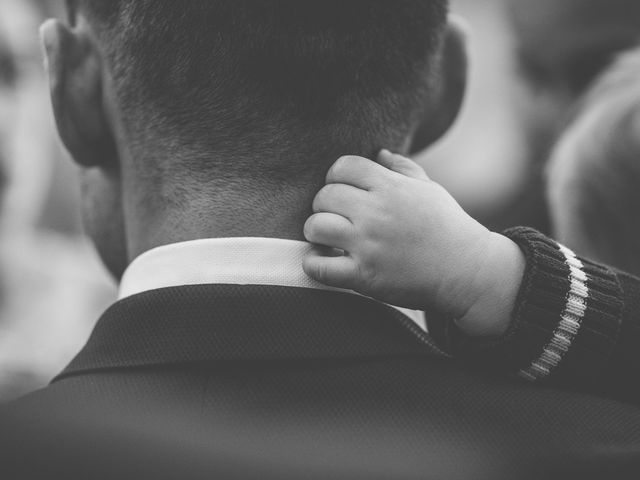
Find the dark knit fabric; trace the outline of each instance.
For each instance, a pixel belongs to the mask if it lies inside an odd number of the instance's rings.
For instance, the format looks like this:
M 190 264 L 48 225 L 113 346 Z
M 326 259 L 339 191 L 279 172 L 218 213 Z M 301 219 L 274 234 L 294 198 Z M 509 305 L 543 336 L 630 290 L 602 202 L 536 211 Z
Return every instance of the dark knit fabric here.
M 512 321 L 505 335 L 499 338 L 486 339 L 465 335 L 453 322 L 429 321 L 429 330 L 456 358 L 469 361 L 474 365 L 488 368 L 492 371 L 503 373 L 515 373 L 530 363 L 541 354 L 541 347 L 550 341 L 566 301 L 565 297 L 570 287 L 568 266 L 564 263 L 564 258 L 555 246 L 540 242 L 536 248 L 523 248 L 527 261 L 524 275 Z M 437 328 L 436 324 L 445 325 L 444 329 Z
M 589 289 L 589 294 L 581 329 L 565 357 L 558 367 L 556 374 L 552 379 L 559 384 L 566 384 L 580 388 L 585 387 L 594 390 L 598 390 L 605 377 L 605 373 L 619 344 L 623 314 L 623 308 L 625 300 L 620 283 L 614 271 L 610 268 L 581 259 L 588 278 L 587 285 Z
M 429 330 L 439 344 L 456 358 L 470 365 L 497 373 L 516 375 L 527 380 L 598 393 L 629 401 L 640 401 L 639 389 L 631 379 L 640 371 L 640 288 L 640 279 L 619 273 L 610 268 L 577 257 L 569 250 L 534 230 L 521 227 L 507 230 L 504 234 L 518 244 L 526 258 L 526 267 L 510 326 L 505 335 L 499 338 L 483 339 L 467 336 L 456 327 L 455 322 L 432 318 L 429 323 Z

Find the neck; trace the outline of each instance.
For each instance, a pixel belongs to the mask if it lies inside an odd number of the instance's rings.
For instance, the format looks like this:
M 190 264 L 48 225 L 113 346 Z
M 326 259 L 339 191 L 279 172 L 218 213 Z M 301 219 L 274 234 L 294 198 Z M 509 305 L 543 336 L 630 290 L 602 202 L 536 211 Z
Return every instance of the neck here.
M 265 191 L 264 186 L 236 188 L 224 188 L 208 185 L 204 188 L 189 188 L 187 193 L 171 201 L 146 195 L 144 202 L 134 201 L 127 204 L 139 206 L 131 209 L 127 218 L 128 248 L 130 261 L 145 251 L 159 246 L 186 241 L 207 238 L 240 237 L 260 237 L 304 240 L 303 225 L 310 214 L 313 198 L 320 186 L 303 188 L 289 187 Z

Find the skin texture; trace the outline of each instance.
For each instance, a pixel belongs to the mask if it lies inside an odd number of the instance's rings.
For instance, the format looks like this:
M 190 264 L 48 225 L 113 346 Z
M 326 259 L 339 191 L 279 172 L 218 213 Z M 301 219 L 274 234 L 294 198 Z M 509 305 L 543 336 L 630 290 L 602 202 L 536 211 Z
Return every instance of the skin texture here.
M 103 57 L 101 44 L 89 21 L 80 14 L 72 27 L 54 19 L 46 22 L 40 30 L 46 55 L 53 107 L 60 137 L 75 161 L 81 168 L 85 228 L 93 239 L 103 260 L 115 277 L 120 278 L 127 265 L 138 255 L 157 246 L 200 238 L 246 236 L 303 239 L 302 227 L 311 210 L 313 198 L 323 183 L 323 173 L 298 183 L 277 184 L 265 178 L 257 179 L 235 173 L 232 178 L 221 166 L 226 163 L 213 152 L 199 152 L 199 161 L 208 161 L 218 169 L 203 180 L 202 176 L 177 167 L 165 168 L 178 155 L 189 155 L 187 151 L 171 151 L 157 146 L 167 144 L 167 138 L 129 138 L 124 111 L 119 104 L 111 72 Z M 437 77 L 442 80 L 425 111 L 425 118 L 441 116 L 450 120 L 434 129 L 419 128 L 426 144 L 434 143 L 455 118 L 460 105 L 466 69 L 466 52 L 463 31 L 451 20 L 444 46 L 445 53 Z M 259 162 L 264 153 L 255 151 L 255 161 Z M 413 138 L 409 134 L 404 144 L 411 145 Z M 411 131 L 419 130 L 418 124 Z
M 341 157 L 328 172 L 325 185 L 315 198 L 313 205 L 314 214 L 306 221 L 304 232 L 308 241 L 326 248 L 319 248 L 304 260 L 305 273 L 330 286 L 352 289 L 390 304 L 429 311 L 433 309 L 454 317 L 465 332 L 472 335 L 497 336 L 506 332 L 524 270 L 524 256 L 516 245 L 505 237 L 492 233 L 464 212 L 444 188 L 429 179 L 423 169 L 409 159 L 383 150 L 378 157 L 378 163 L 361 157 Z

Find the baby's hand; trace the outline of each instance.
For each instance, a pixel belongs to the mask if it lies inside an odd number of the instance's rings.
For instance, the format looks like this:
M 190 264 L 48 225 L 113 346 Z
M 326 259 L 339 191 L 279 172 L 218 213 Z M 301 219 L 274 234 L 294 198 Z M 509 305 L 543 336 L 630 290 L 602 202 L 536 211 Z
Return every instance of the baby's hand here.
M 491 232 L 467 215 L 447 191 L 428 177 L 422 168 L 407 158 L 382 150 L 376 163 L 365 158 L 350 156 L 340 158 L 328 172 L 326 184 L 315 197 L 313 207 L 314 213 L 305 224 L 304 233 L 307 240 L 315 244 L 345 251 L 344 255 L 336 256 L 326 249 L 318 248 L 304 260 L 303 268 L 309 276 L 327 285 L 350 289 L 393 305 L 425 310 L 435 309 L 458 320 L 458 325 L 470 335 L 500 335 L 507 328 L 524 268 L 524 258 L 518 247 L 507 238 Z

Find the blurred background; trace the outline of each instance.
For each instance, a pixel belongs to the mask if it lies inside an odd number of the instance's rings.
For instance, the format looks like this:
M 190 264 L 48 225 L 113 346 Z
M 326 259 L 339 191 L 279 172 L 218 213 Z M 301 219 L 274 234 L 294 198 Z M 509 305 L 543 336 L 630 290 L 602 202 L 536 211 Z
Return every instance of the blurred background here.
M 583 90 L 618 52 L 635 44 L 640 29 L 639 6 L 632 0 L 452 0 L 452 11 L 468 19 L 471 56 L 470 86 L 462 114 L 452 132 L 435 147 L 417 158 L 433 179 L 445 185 L 470 213 L 494 230 L 522 223 L 548 231 L 548 220 L 542 193 L 544 166 L 550 148 Z M 100 314 L 115 298 L 115 287 L 82 234 L 79 223 L 78 196 L 74 168 L 60 145 L 54 130 L 37 33 L 38 25 L 48 16 L 61 15 L 61 0 L 0 0 L 0 402 L 42 386 L 63 368 L 83 344 Z
M 0 400 L 11 398 L 45 384 L 69 361 L 86 339 L 97 317 L 115 296 L 115 288 L 81 233 L 79 217 L 79 195 L 74 168 L 58 141 L 50 107 L 38 37 L 38 28 L 43 19 L 61 13 L 63 1 L 54 0 L 0 0 Z

